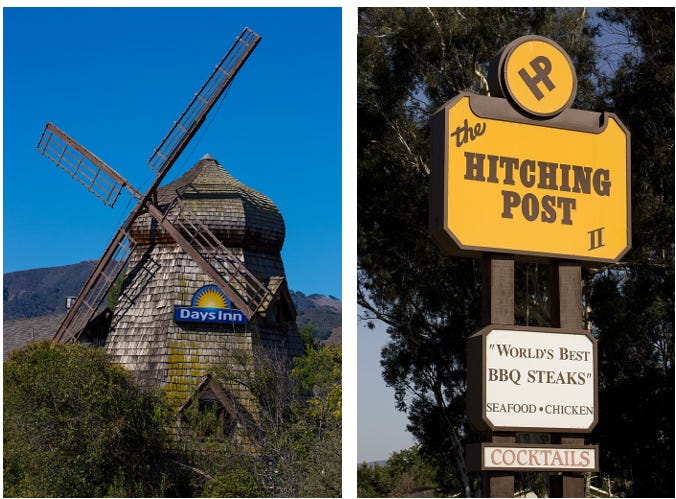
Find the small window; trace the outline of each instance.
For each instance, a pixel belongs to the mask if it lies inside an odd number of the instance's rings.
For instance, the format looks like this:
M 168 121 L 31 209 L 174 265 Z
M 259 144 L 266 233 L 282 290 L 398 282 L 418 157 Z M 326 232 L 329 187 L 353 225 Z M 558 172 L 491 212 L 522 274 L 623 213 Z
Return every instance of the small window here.
M 238 412 L 236 407 L 220 385 L 208 374 L 197 388 L 196 393 L 187 400 L 179 410 L 181 431 L 186 434 L 190 434 L 198 440 L 202 440 L 215 438 L 220 441 L 232 436 L 237 424 Z
M 216 399 L 207 396 L 199 399 L 199 409 L 198 407 L 200 432 L 205 437 L 215 437 L 220 440 L 230 435 L 235 427 L 235 421 L 225 409 L 223 405 Z

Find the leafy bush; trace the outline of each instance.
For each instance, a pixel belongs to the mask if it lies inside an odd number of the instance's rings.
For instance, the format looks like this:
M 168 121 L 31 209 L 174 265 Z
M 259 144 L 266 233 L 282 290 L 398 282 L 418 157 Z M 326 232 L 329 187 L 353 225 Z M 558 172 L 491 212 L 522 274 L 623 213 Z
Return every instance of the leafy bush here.
M 239 468 L 231 470 L 226 473 L 215 478 L 206 487 L 204 493 L 204 497 L 258 497 L 260 493 L 255 474 L 247 470 Z
M 121 495 L 165 495 L 167 479 L 163 466 L 168 412 L 159 393 L 141 389 L 123 368 L 112 365 L 104 350 L 85 346 L 38 342 L 12 353 L 4 368 L 4 494 L 12 496 L 86 496 Z

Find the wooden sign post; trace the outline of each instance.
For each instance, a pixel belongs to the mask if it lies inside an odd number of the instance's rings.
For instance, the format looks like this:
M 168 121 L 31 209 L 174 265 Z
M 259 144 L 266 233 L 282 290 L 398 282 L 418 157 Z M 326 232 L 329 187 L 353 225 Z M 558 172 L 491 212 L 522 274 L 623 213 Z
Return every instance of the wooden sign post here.
M 557 43 L 539 36 L 524 36 L 510 43 L 497 54 L 489 68 L 490 97 L 461 92 L 447 102 L 430 119 L 430 235 L 446 254 L 483 258 L 482 329 L 468 338 L 467 381 L 468 418 L 482 440 L 467 446 L 467 469 L 482 472 L 484 497 L 513 497 L 515 471 L 550 471 L 550 497 L 583 497 L 584 481 L 581 472 L 599 470 L 598 446 L 585 445 L 584 437 L 598 422 L 598 399 L 597 344 L 590 332 L 583 329 L 581 262 L 617 262 L 631 247 L 630 134 L 616 115 L 571 109 L 577 90 L 576 73 L 569 56 Z M 535 328 L 514 325 L 514 265 L 516 256 L 525 260 L 536 258 L 552 262 L 551 328 Z M 517 444 L 518 433 L 550 433 L 551 444 Z
M 483 290 L 482 301 L 482 324 L 502 324 L 509 325 L 514 324 L 515 315 L 514 310 L 514 258 L 510 255 L 488 254 L 483 259 L 482 285 Z M 482 471 L 483 497 L 513 497 L 515 492 L 514 483 L 514 473 L 509 471 Z M 482 433 L 482 441 L 493 443 L 516 443 L 516 433 L 510 432 L 494 432 L 489 430 Z
M 582 290 L 581 267 L 578 263 L 561 261 L 556 261 L 552 273 L 552 284 L 551 288 L 553 291 L 551 311 L 553 326 L 563 328 L 579 328 L 582 324 Z M 584 497 L 584 477 L 578 473 L 565 472 L 561 475 L 550 475 L 550 497 Z M 563 445 L 584 445 L 584 437 L 577 434 L 551 433 L 551 443 Z

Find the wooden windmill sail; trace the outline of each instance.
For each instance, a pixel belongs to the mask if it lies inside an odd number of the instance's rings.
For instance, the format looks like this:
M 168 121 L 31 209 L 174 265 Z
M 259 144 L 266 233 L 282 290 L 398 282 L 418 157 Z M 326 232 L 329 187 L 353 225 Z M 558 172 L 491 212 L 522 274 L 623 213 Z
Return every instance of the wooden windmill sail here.
M 125 187 L 139 201 L 123 224 L 119 227 L 56 333 L 53 340 L 63 342 L 77 340 L 86 326 L 91 320 L 114 282 L 125 267 L 136 243 L 129 235 L 130 227 L 139 216 L 149 213 L 174 240 L 221 289 L 238 309 L 250 318 L 257 314 L 264 314 L 274 294 L 243 266 L 186 205 L 171 206 L 163 211 L 156 202 L 157 188 L 200 127 L 208 114 L 262 38 L 249 28 L 245 28 L 205 82 L 166 136 L 147 161 L 157 176 L 145 194 L 138 191 L 118 173 L 96 156 L 51 123 L 47 124 L 38 144 L 38 150 L 54 162 L 109 206 L 113 206 Z

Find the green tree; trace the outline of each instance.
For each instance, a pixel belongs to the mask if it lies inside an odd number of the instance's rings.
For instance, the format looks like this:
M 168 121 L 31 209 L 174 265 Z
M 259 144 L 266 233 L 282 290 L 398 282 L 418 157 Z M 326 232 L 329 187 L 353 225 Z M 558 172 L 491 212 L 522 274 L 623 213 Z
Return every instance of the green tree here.
M 392 495 L 399 496 L 410 495 L 418 491 L 428 490 L 436 488 L 435 474 L 436 470 L 433 468 L 421 457 L 418 445 L 398 452 L 393 452 L 387 462 L 387 470 L 391 478 L 393 485 Z
M 370 464 L 363 462 L 357 467 L 357 497 L 386 497 L 392 490 L 391 478 L 387 472 L 385 467 L 378 464 Z
M 608 31 L 624 34 L 623 56 L 615 63 L 615 70 L 603 80 L 606 107 L 618 114 L 631 132 L 632 198 L 632 249 L 620 264 L 610 266 L 589 276 L 588 291 L 594 327 L 599 339 L 600 392 L 601 422 L 592 436 L 599 440 L 602 457 L 602 469 L 612 477 L 614 493 L 643 497 L 674 497 L 674 347 L 673 343 L 674 327 L 674 8 L 617 8 L 604 10 L 601 15 Z
M 240 413 L 235 436 L 227 440 L 219 439 L 202 418 L 192 418 L 194 434 L 200 434 L 201 445 L 186 450 L 190 465 L 201 472 L 196 477 L 194 489 L 210 496 L 309 497 L 339 497 L 341 493 L 341 394 L 341 350 L 339 345 L 314 346 L 303 356 L 295 358 L 291 364 L 285 354 L 274 349 L 256 348 L 253 352 L 231 351 L 224 357 L 228 360 L 214 367 L 214 375 L 224 389 L 232 394 L 239 393 L 238 407 Z
M 418 445 L 407 449 L 393 453 L 384 465 L 363 463 L 358 467 L 357 476 L 358 497 L 406 497 L 416 493 L 437 489 L 437 484 L 435 480 L 436 469 L 424 460 L 420 454 Z
M 122 291 L 124 282 L 125 282 L 126 272 L 122 272 L 116 279 L 108 292 L 106 298 L 106 302 L 108 307 L 111 311 L 115 311 Z
M 580 91 L 575 106 L 586 108 L 594 98 L 595 58 L 594 29 L 588 25 L 586 9 L 448 8 L 371 8 L 359 10 L 358 61 L 358 301 L 369 317 L 387 323 L 390 340 L 383 350 L 381 363 L 385 382 L 395 389 L 396 407 L 409 413 L 409 429 L 421 444 L 421 453 L 437 467 L 440 489 L 473 496 L 479 486 L 478 477 L 468 476 L 464 462 L 464 444 L 471 434 L 465 420 L 465 342 L 468 335 L 480 327 L 481 277 L 479 265 L 470 259 L 444 257 L 427 235 L 429 136 L 428 123 L 430 115 L 458 91 L 487 93 L 486 74 L 489 61 L 507 43 L 524 34 L 544 35 L 558 42 L 570 55 L 577 70 Z
M 271 497 L 279 495 L 294 496 L 297 489 L 296 471 L 292 468 L 294 456 L 291 439 L 288 430 L 291 403 L 293 399 L 293 386 L 289 375 L 291 367 L 285 355 L 273 349 L 256 348 L 253 352 L 237 349 L 224 352 L 224 361 L 212 367 L 214 377 L 229 395 L 238 412 L 235 431 L 224 438 L 224 432 L 219 429 L 219 417 L 193 403 L 183 414 L 182 433 L 189 437 L 180 439 L 181 452 L 184 457 L 184 464 L 194 470 L 192 489 L 195 495 L 231 497 Z
M 3 386 L 4 390 L 3 438 L 4 448 L 4 494 L 10 496 L 38 496 L 166 495 L 171 482 L 165 458 L 167 412 L 161 395 L 139 388 L 128 372 L 111 364 L 108 357 L 101 349 L 84 346 L 39 342 L 12 353 L 4 366 Z
M 291 374 L 296 384 L 296 393 L 301 396 L 294 401 L 293 408 L 296 414 L 294 430 L 297 435 L 296 446 L 302 474 L 299 486 L 299 495 L 307 497 L 341 497 L 342 443 L 341 435 L 342 423 L 342 354 L 341 345 L 330 344 L 314 350 L 309 350 L 305 356 L 294 359 L 294 366 Z
M 306 324 L 301 327 L 299 331 L 301 338 L 303 342 L 304 349 L 304 353 L 307 355 L 308 352 L 312 350 L 316 350 L 319 348 L 319 344 L 313 333 L 313 328 L 311 324 Z

